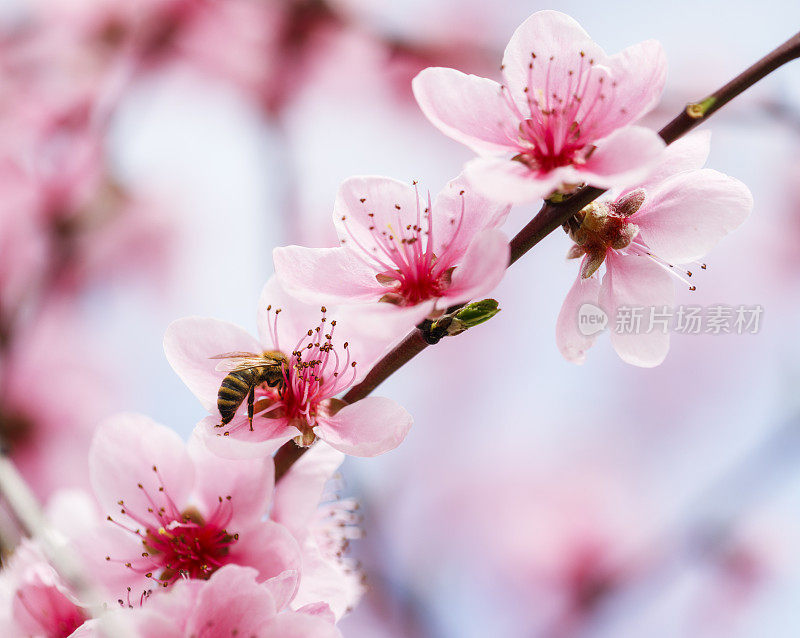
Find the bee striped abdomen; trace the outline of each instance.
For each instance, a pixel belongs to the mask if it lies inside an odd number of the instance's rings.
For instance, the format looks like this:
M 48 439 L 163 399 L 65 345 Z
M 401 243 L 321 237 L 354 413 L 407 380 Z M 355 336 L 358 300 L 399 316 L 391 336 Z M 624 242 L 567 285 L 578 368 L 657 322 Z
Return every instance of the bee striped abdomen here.
M 232 372 L 225 377 L 219 389 L 217 403 L 223 425 L 229 423 L 233 418 L 237 410 L 249 393 L 251 388 L 258 383 L 259 369 L 247 369 L 249 370 L 237 371 Z

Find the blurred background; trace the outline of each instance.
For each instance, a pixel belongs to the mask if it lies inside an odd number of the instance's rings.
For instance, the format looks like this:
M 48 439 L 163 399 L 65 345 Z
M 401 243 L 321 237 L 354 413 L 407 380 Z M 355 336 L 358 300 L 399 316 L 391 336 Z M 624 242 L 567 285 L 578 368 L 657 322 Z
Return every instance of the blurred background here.
M 649 37 L 664 43 L 670 67 L 664 100 L 645 123 L 657 129 L 691 102 L 721 85 L 800 28 L 800 3 L 784 0 L 650 3 L 441 0 L 1 0 L 0 24 L 0 430 L 23 472 L 44 501 L 57 487 L 86 485 L 86 450 L 92 429 L 102 417 L 122 409 L 143 412 L 187 436 L 205 411 L 168 366 L 160 344 L 168 322 L 186 315 L 212 315 L 254 329 L 257 294 L 272 271 L 271 248 L 284 244 L 329 245 L 335 240 L 330 216 L 338 183 L 352 174 L 377 174 L 411 180 L 435 194 L 472 154 L 439 133 L 424 119 L 411 96 L 410 79 L 426 66 L 447 66 L 497 78 L 502 50 L 515 27 L 534 11 L 552 7 L 574 16 L 609 53 Z M 755 208 L 749 220 L 709 256 L 694 293 L 681 290 L 679 303 L 763 306 L 758 334 L 674 335 L 668 360 L 652 371 L 622 364 L 603 337 L 580 368 L 564 361 L 555 346 L 555 321 L 577 266 L 564 260 L 569 240 L 557 231 L 514 267 L 494 294 L 504 310 L 486 325 L 430 349 L 380 387 L 414 414 L 415 425 L 403 446 L 375 460 L 348 459 L 343 469 L 347 493 L 361 502 L 365 537 L 351 546 L 369 588 L 364 600 L 340 625 L 348 638 L 609 637 L 795 637 L 800 631 L 800 333 L 800 62 L 777 71 L 713 117 L 711 167 L 743 180 L 754 193 Z M 506 229 L 513 235 L 538 209 L 532 206 L 514 208 Z

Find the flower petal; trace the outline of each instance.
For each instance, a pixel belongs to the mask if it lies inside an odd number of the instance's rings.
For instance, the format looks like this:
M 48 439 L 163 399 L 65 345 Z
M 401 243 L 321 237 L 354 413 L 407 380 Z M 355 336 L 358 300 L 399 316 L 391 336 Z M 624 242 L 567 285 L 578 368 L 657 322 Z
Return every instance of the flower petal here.
M 510 251 L 507 236 L 500 230 L 495 228 L 486 230 L 476 235 L 463 258 L 453 273 L 451 286 L 448 288 L 446 298 L 441 301 L 444 307 L 471 300 L 486 294 L 497 286 L 502 279 L 509 264 Z
M 685 263 L 701 258 L 726 235 L 738 227 L 748 217 L 753 205 L 752 195 L 747 187 L 740 181 L 711 169 L 702 169 L 678 174 L 664 182 L 650 193 L 642 206 L 632 218 L 640 229 L 641 237 L 656 255 L 670 262 Z
M 301 336 L 309 330 L 319 325 L 321 317 L 321 303 L 304 303 L 289 294 L 282 286 L 277 277 L 273 275 L 263 287 L 259 298 L 257 312 L 257 321 L 259 338 L 264 348 L 280 350 L 286 354 L 290 354 Z
M 590 335 L 589 325 L 581 329 L 581 309 L 586 303 L 597 307 L 600 288 L 600 279 L 596 275 L 585 279 L 578 275 L 563 303 L 557 319 L 556 330 L 556 342 L 559 350 L 566 360 L 579 364 L 583 364 L 586 357 L 585 353 L 594 343 L 601 330 Z M 587 313 L 583 316 L 595 316 L 601 320 L 602 316 L 599 311 Z M 584 264 L 587 257 L 583 257 Z M 602 327 L 598 323 L 597 328 Z
M 306 532 L 306 527 L 316 512 L 326 484 L 345 459 L 346 455 L 320 440 L 312 446 L 290 469 L 276 485 L 271 516 L 274 520 L 284 525 L 293 533 L 298 536 Z
M 299 246 L 276 247 L 273 252 L 273 258 L 276 276 L 285 291 L 304 303 L 316 304 L 325 303 L 346 303 L 375 301 L 381 297 L 385 290 L 374 276 L 383 269 L 370 268 L 347 248 L 310 248 Z
M 636 121 L 655 107 L 661 97 L 666 80 L 667 64 L 665 53 L 661 44 L 654 40 L 647 40 L 628 47 L 622 51 L 606 59 L 603 64 L 609 68 L 612 85 L 604 90 L 604 98 L 599 108 L 593 108 L 591 112 L 581 123 L 582 129 L 591 130 L 596 139 L 605 137 L 617 129 Z
M 286 608 L 295 596 L 298 590 L 299 573 L 295 570 L 288 570 L 263 582 L 262 586 L 266 587 L 270 592 L 276 604 L 278 611 Z M 303 572 L 305 575 L 305 565 L 303 565 Z
M 121 507 L 118 501 L 123 500 L 126 509 L 146 519 L 148 508 L 156 506 L 171 509 L 171 502 L 180 508 L 185 503 L 193 485 L 195 473 L 192 461 L 181 438 L 172 430 L 156 423 L 145 416 L 134 414 L 121 414 L 107 420 L 99 426 L 92 441 L 89 453 L 89 467 L 92 486 L 105 514 L 116 514 Z
M 521 163 L 516 161 L 496 158 L 476 158 L 466 164 L 464 174 L 482 194 L 495 201 L 511 204 L 522 204 L 547 197 L 564 183 L 579 183 L 583 180 L 579 172 L 571 166 L 562 167 L 551 171 L 541 178 Z
M 395 245 L 389 236 L 397 237 L 398 233 L 410 224 L 415 224 L 424 213 L 425 204 L 417 197 L 417 192 L 412 185 L 388 177 L 376 176 L 355 176 L 347 179 L 340 186 L 334 206 L 333 219 L 341 244 L 359 253 L 366 260 L 391 264 L 391 259 L 385 255 L 385 246 L 389 244 Z M 375 237 L 381 237 L 380 243 Z
M 323 617 L 315 616 L 304 613 L 294 612 L 285 612 L 280 614 L 263 629 L 263 633 L 258 634 L 264 638 L 342 638 L 340 631 Z
M 649 193 L 667 179 L 684 171 L 701 169 L 707 160 L 710 149 L 711 131 L 697 131 L 689 134 L 668 145 L 643 181 L 625 189 L 620 196 L 632 190 L 642 188 Z
M 517 131 L 520 121 L 510 110 L 502 93 L 501 86 L 495 81 L 473 75 L 468 75 L 450 68 L 432 67 L 423 70 L 412 80 L 412 89 L 417 102 L 425 116 L 444 134 L 467 146 L 479 154 L 499 154 L 517 148 Z
M 288 419 L 268 419 L 258 416 L 254 417 L 253 431 L 250 431 L 246 416 L 238 415 L 224 428 L 219 427 L 219 416 L 206 417 L 196 425 L 194 436 L 198 436 L 212 453 L 227 459 L 254 459 L 272 455 L 281 445 L 298 434 L 298 430 L 288 425 Z M 233 433 L 225 436 L 225 431 Z
M 202 317 L 187 317 L 173 322 L 167 328 L 164 339 L 164 349 L 168 360 L 173 369 L 209 412 L 217 414 L 217 395 L 222 381 L 227 373 L 215 371 L 218 361 L 209 358 L 232 351 L 261 352 L 261 347 L 257 340 L 243 329 L 231 323 L 215 319 Z
M 303 547 L 303 575 L 297 592 L 292 602 L 293 609 L 303 608 L 318 601 L 326 601 L 336 620 L 340 618 L 356 605 L 364 594 L 365 588 L 357 572 L 347 568 L 345 564 L 324 557 L 315 541 L 307 540 Z
M 597 143 L 597 147 L 585 164 L 578 172 L 581 176 L 581 181 L 585 181 L 590 185 L 602 188 L 624 187 L 642 180 L 658 160 L 665 147 L 664 142 L 655 131 L 640 126 L 630 126 L 616 131 Z
M 290 532 L 281 525 L 272 521 L 263 521 L 241 529 L 229 529 L 229 531 L 239 533 L 238 542 L 231 545 L 227 560 L 232 563 L 248 567 L 253 567 L 258 570 L 257 581 L 262 582 L 280 575 L 288 571 L 294 573 L 291 589 L 293 595 L 296 590 L 301 566 L 300 547 Z M 282 589 L 287 586 L 284 582 Z
M 276 606 L 268 590 L 258 585 L 256 581 L 257 574 L 256 570 L 235 565 L 226 565 L 213 574 L 209 580 L 203 585 L 195 599 L 193 611 L 186 625 L 185 635 L 203 637 L 218 636 L 253 635 L 264 636 L 263 628 L 275 618 Z
M 446 258 L 451 264 L 456 264 L 466 251 L 476 234 L 484 229 L 499 227 L 504 223 L 510 210 L 510 206 L 484 196 L 463 174 L 449 182 L 437 196 L 433 206 L 434 213 L 431 220 L 433 228 L 432 236 L 434 251 L 438 259 Z
M 196 430 L 188 443 L 188 451 L 194 463 L 196 474 L 193 496 L 201 505 L 201 512 L 208 521 L 209 514 L 216 511 L 221 499 L 229 499 L 233 515 L 227 525 L 233 529 L 256 522 L 266 515 L 271 500 L 274 481 L 274 463 L 270 457 L 262 458 L 232 460 L 223 458 L 209 450 L 200 434 Z
M 611 322 L 611 342 L 618 355 L 626 362 L 641 367 L 654 367 L 664 361 L 669 348 L 669 332 L 659 329 L 647 330 L 651 308 L 659 312 L 665 307 L 671 307 L 674 300 L 674 286 L 669 274 L 646 257 L 621 255 L 610 250 L 606 260 L 606 274 L 603 280 L 599 296 L 600 305 L 608 315 Z M 620 330 L 621 308 L 640 309 L 642 316 L 640 328 L 630 331 Z
M 318 602 L 305 605 L 297 609 L 297 613 L 301 613 L 322 618 L 332 624 L 336 622 L 336 616 L 327 603 L 323 602 Z
M 524 87 L 531 87 L 568 97 L 574 89 L 569 85 L 574 81 L 569 71 L 577 72 L 591 60 L 601 64 L 608 58 L 602 49 L 575 20 L 566 14 L 551 10 L 535 12 L 517 28 L 506 47 L 503 58 L 503 73 L 512 96 L 521 105 L 527 105 L 528 95 Z
M 364 457 L 372 457 L 394 449 L 403 441 L 413 422 L 411 415 L 397 403 L 390 399 L 382 397 L 368 397 L 343 408 L 333 416 L 318 420 L 318 424 L 314 429 L 316 434 L 334 448 L 350 455 Z

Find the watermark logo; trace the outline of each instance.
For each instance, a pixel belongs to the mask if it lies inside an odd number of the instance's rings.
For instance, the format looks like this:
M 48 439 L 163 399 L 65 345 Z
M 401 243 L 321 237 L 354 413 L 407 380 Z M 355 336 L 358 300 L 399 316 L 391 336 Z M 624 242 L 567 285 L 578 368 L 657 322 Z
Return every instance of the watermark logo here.
M 580 306 L 578 314 L 578 328 L 581 334 L 585 336 L 592 336 L 604 330 L 608 324 L 608 316 L 602 309 L 590 303 L 585 303 Z
M 757 334 L 760 330 L 764 308 L 760 305 L 744 305 L 734 306 L 718 305 L 705 307 L 690 305 L 652 307 L 648 306 L 618 306 L 612 322 L 602 309 L 590 303 L 585 303 L 580 306 L 578 313 L 578 329 L 583 336 L 591 336 L 603 331 L 606 327 L 618 334 L 648 334 L 658 332 L 664 334 L 671 332 L 686 334 Z

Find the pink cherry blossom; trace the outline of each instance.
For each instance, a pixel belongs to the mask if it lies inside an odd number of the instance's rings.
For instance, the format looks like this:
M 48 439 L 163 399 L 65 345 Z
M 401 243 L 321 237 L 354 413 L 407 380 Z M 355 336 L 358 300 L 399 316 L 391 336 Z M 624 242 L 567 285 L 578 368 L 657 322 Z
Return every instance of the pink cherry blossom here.
M 360 456 L 374 456 L 392 449 L 401 443 L 412 424 L 412 418 L 403 408 L 388 398 L 368 397 L 348 405 L 336 397 L 366 373 L 399 332 L 389 319 L 383 318 L 380 322 L 343 309 L 334 310 L 302 303 L 290 297 L 273 277 L 264 287 L 258 306 L 258 340 L 236 325 L 210 318 L 192 317 L 179 320 L 170 325 L 165 336 L 165 352 L 172 367 L 213 416 L 204 419 L 199 428 L 208 445 L 221 454 L 231 457 L 270 454 L 281 443 L 298 434 L 306 446 L 318 437 L 345 453 Z M 259 386 L 255 393 L 255 419 L 249 424 L 244 404 L 230 423 L 222 427 L 217 408 L 217 398 L 220 386 L 227 373 L 217 369 L 218 361 L 210 357 L 236 351 L 255 353 L 278 350 L 286 356 L 289 364 L 282 366 L 283 380 L 278 387 Z
M 420 198 L 417 187 L 384 177 L 354 177 L 345 181 L 340 188 L 334 209 L 334 221 L 342 246 L 337 248 L 306 248 L 298 245 L 274 250 L 276 274 L 286 291 L 306 302 L 355 303 L 372 304 L 380 300 L 405 311 L 413 324 L 434 312 L 487 293 L 499 283 L 508 264 L 509 250 L 506 236 L 497 228 L 506 218 L 510 207 L 493 203 L 480 195 L 460 177 L 451 181 L 435 200 Z
M 89 616 L 69 590 L 55 570 L 48 564 L 42 551 L 35 541 L 25 539 L 14 551 L 13 555 L 0 574 L 0 623 L 4 636 L 35 636 L 45 638 L 68 638 Z
M 303 577 L 296 595 L 292 601 L 292 607 L 297 609 L 323 599 L 338 619 L 358 603 L 365 590 L 359 570 L 345 554 L 350 541 L 361 537 L 356 514 L 357 504 L 353 499 L 340 499 L 332 477 L 345 458 L 344 454 L 319 441 L 296 462 L 276 486 L 271 518 L 288 528 L 300 544 L 303 557 Z
M 93 488 L 106 520 L 96 533 L 85 533 L 74 541 L 97 577 L 112 594 L 120 595 L 127 590 L 135 597 L 160 586 L 166 587 L 183 578 L 206 579 L 223 565 L 236 564 L 254 567 L 259 582 L 278 578 L 285 603 L 295 592 L 299 566 L 299 548 L 289 532 L 281 525 L 263 519 L 269 508 L 273 483 L 273 465 L 270 459 L 227 460 L 211 454 L 196 437 L 186 446 L 177 434 L 143 416 L 131 414 L 114 417 L 99 427 L 90 449 L 89 464 Z
M 556 11 L 543 11 L 533 14 L 515 31 L 506 49 L 501 67 L 505 84 L 446 68 L 428 68 L 413 80 L 413 90 L 420 107 L 431 122 L 445 134 L 471 148 L 482 157 L 469 163 L 465 173 L 476 185 L 497 200 L 521 204 L 586 182 L 599 187 L 618 186 L 639 178 L 652 160 L 656 159 L 664 145 L 655 132 L 632 124 L 655 106 L 663 90 L 667 68 L 661 44 L 651 40 L 637 44 L 609 57 L 572 18 Z
M 99 637 L 107 622 L 125 622 L 143 638 L 215 638 L 223 636 L 241 636 L 249 638 L 341 638 L 341 634 L 321 607 L 297 611 L 282 611 L 283 607 L 273 596 L 269 587 L 258 583 L 256 570 L 235 565 L 228 565 L 215 572 L 208 581 L 183 580 L 175 584 L 170 590 L 151 597 L 139 605 L 133 605 L 128 609 L 120 610 L 93 623 L 92 631 L 82 635 Z
M 672 144 L 648 177 L 633 188 L 628 188 L 616 197 L 591 204 L 569 223 L 569 234 L 576 243 L 570 250 L 569 258 L 582 257 L 579 275 L 563 304 L 557 323 L 556 338 L 559 349 L 567 360 L 582 363 L 585 359 L 585 352 L 593 343 L 597 335 L 585 335 L 579 330 L 578 319 L 580 308 L 587 303 L 603 308 L 611 323 L 611 342 L 623 361 L 648 368 L 660 364 L 666 356 L 669 346 L 669 331 L 658 329 L 627 332 L 615 330 L 613 323 L 619 309 L 625 307 L 661 310 L 673 305 L 674 289 L 671 279 L 675 277 L 694 290 L 685 276 L 692 276 L 692 270 L 681 271 L 674 264 L 689 264 L 704 270 L 706 265 L 697 261 L 746 219 L 752 207 L 752 197 L 746 186 L 737 180 L 713 170 L 702 168 L 708 154 L 710 136 L 696 133 Z M 604 263 L 606 270 L 601 282 L 598 270 Z

